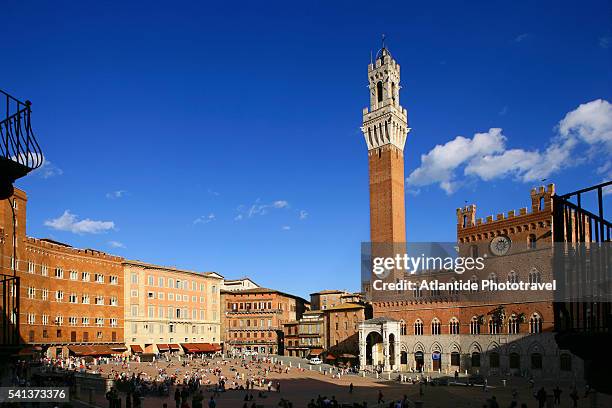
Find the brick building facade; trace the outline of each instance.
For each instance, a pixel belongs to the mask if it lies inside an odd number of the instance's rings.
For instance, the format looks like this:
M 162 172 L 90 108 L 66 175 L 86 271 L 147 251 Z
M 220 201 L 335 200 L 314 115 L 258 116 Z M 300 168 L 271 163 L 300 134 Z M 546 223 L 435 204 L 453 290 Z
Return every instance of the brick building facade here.
M 524 292 L 504 296 L 497 292 L 442 290 L 415 290 L 401 295 L 390 290 L 387 298 L 373 299 L 373 318 L 359 324 L 360 366 L 379 366 L 384 370 L 469 371 L 488 374 L 527 373 L 536 376 L 566 376 L 581 375 L 582 363 L 575 357 L 557 347 L 552 330 L 554 326 L 552 296 Z M 373 256 L 393 256 L 406 246 L 403 188 L 404 181 L 403 150 L 407 131 L 405 110 L 399 104 L 399 66 L 384 47 L 367 69 L 370 85 L 370 110 L 364 108 L 363 131 L 368 149 L 370 197 L 370 225 Z M 476 218 L 476 205 L 457 210 L 457 246 L 461 257 L 484 257 L 485 269 L 464 276 L 453 271 L 429 275 L 443 282 L 464 280 L 502 282 L 552 282 L 551 229 L 554 185 L 531 190 L 531 210 L 512 211 L 482 220 Z M 393 270 L 389 281 L 394 282 L 407 277 Z M 383 244 L 379 253 L 376 244 Z
M 309 307 L 310 303 L 299 297 L 271 289 L 263 288 L 255 288 L 238 291 L 221 291 L 221 301 L 223 309 L 223 338 L 226 352 L 235 353 L 242 353 L 248 351 L 266 354 L 284 354 L 283 327 L 284 323 L 298 320 Z
M 80 347 L 87 346 L 89 355 L 107 355 L 113 353 L 120 353 L 125 349 L 123 335 L 124 322 L 123 315 L 123 275 L 121 258 L 91 249 L 79 249 L 51 240 L 26 237 L 26 216 L 27 196 L 22 190 L 16 189 L 11 201 L 16 219 L 16 258 L 13 257 L 12 234 L 13 226 L 11 205 L 7 199 L 1 203 L 0 223 L 0 265 L 3 274 L 12 274 L 13 265 L 20 279 L 20 303 L 19 330 L 22 343 L 33 345 L 50 356 L 61 354 L 66 355 L 71 351 L 79 355 Z

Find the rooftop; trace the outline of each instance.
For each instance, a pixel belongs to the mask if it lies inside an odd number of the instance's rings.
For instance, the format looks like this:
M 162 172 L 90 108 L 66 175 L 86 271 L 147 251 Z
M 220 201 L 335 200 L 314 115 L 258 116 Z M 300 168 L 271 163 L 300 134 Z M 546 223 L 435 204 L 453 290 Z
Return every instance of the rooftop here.
M 177 268 L 173 266 L 164 266 L 147 263 L 141 261 L 135 260 L 124 260 L 122 265 L 130 265 L 139 266 L 148 269 L 158 269 L 167 271 L 172 272 L 184 273 L 217 279 L 223 279 L 223 276 L 215 272 L 200 272 L 182 269 Z

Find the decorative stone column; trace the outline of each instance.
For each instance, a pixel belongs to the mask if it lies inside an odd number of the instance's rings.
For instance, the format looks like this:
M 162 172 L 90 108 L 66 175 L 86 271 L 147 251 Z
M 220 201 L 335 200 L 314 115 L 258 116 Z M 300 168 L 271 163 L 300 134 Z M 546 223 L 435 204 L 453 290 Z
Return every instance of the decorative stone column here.
M 396 369 L 401 372 L 401 355 L 400 340 L 399 336 L 395 336 L 394 349 L 394 356 L 395 366 L 391 368 Z
M 388 335 L 385 331 L 385 335 L 383 339 L 383 350 L 384 358 L 383 363 L 384 361 L 383 370 L 386 371 L 390 371 L 391 369 L 389 358 L 390 351 L 389 350 L 389 342 Z

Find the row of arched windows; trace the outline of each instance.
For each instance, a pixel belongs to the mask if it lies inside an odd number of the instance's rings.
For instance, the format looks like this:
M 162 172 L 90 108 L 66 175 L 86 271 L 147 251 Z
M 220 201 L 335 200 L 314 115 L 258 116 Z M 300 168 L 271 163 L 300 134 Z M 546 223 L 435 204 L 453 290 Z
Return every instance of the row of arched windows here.
M 517 334 L 521 333 L 521 322 L 518 315 L 512 314 L 504 323 L 489 317 L 487 324 L 487 333 L 482 332 L 482 323 L 480 318 L 476 316 L 472 317 L 469 324 L 470 334 L 501 334 L 505 329 L 508 334 Z M 533 334 L 542 332 L 542 317 L 537 313 L 533 313 L 528 320 L 529 329 L 529 333 Z M 456 317 L 452 317 L 448 324 L 448 333 L 452 335 L 456 335 L 460 334 L 460 322 Z M 437 317 L 431 320 L 430 329 L 430 335 L 438 335 L 442 334 L 442 326 L 441 322 Z M 417 319 L 413 325 L 413 335 L 424 335 L 424 324 L 421 319 Z M 405 321 L 400 321 L 400 335 L 408 335 L 408 330 Z
M 529 272 L 527 277 L 529 284 L 536 283 L 542 283 L 542 275 L 536 268 L 532 268 Z M 520 279 L 520 275 L 512 269 L 507 276 L 507 281 L 511 283 L 518 283 Z M 422 298 L 424 295 L 424 291 L 417 286 L 413 291 L 413 296 L 416 298 Z M 499 283 L 499 279 L 496 273 L 493 272 L 488 275 L 487 280 L 491 281 L 495 283 Z M 442 296 L 442 291 L 438 289 L 432 289 L 430 292 L 430 296 Z M 452 288 L 448 290 L 448 295 L 455 295 L 459 294 L 459 290 Z M 470 278 L 470 282 L 479 282 L 478 276 L 474 275 Z M 449 282 L 454 283 L 457 279 L 451 278 Z M 472 291 L 477 293 L 478 289 Z M 478 288 L 480 285 L 477 285 Z

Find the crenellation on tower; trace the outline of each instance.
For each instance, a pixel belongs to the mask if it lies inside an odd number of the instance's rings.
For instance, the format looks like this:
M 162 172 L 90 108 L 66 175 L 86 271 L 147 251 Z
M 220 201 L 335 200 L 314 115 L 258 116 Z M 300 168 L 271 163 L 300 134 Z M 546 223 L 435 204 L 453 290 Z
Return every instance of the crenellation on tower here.
M 552 197 L 555 193 L 555 185 L 550 183 L 547 187 L 541 186 L 536 187 L 531 190 L 532 212 L 545 211 L 551 211 L 552 207 Z
M 476 204 L 472 204 L 456 210 L 457 216 L 457 224 L 459 228 L 464 228 L 471 227 L 476 225 Z

